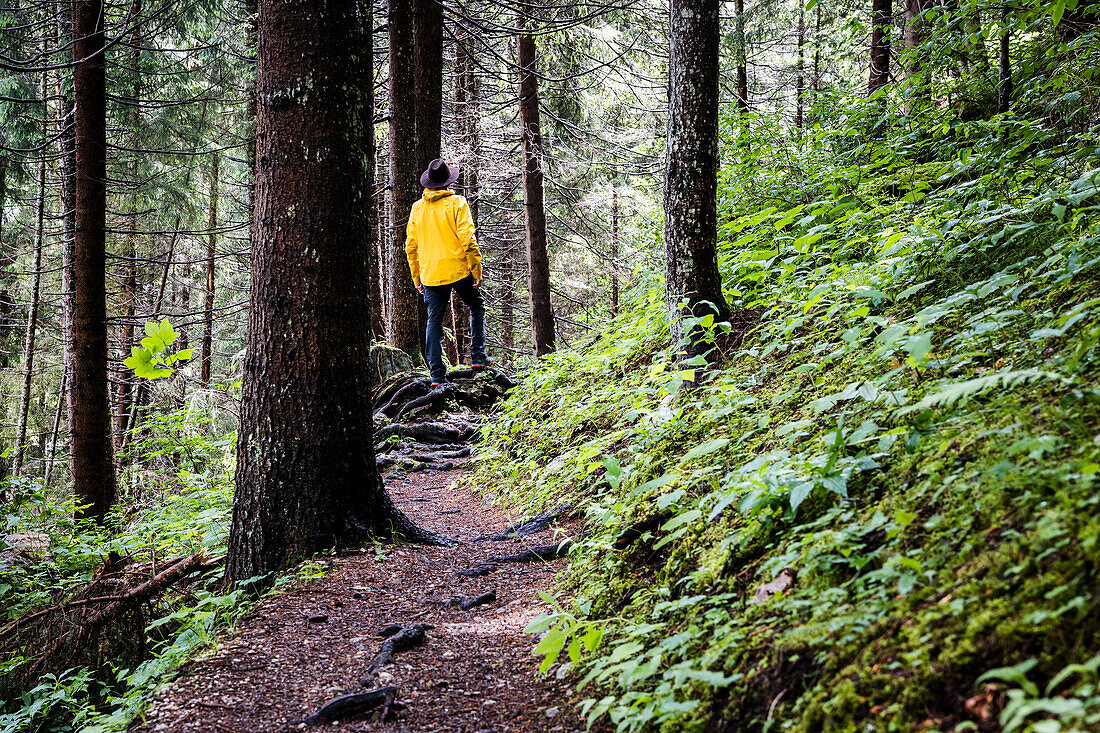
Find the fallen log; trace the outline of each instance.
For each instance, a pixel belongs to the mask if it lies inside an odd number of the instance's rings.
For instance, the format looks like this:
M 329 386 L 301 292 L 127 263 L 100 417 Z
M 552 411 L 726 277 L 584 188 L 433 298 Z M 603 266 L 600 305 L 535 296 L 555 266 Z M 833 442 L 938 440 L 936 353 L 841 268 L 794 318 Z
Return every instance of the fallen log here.
M 366 687 L 373 683 L 385 666 L 391 664 L 397 654 L 414 648 L 422 644 L 426 638 L 426 631 L 434 628 L 433 624 L 423 623 L 414 623 L 402 626 L 398 631 L 391 633 L 381 645 L 378 652 L 368 667 L 359 685 Z M 393 627 L 387 627 L 386 631 L 390 631 Z
M 79 655 L 90 653 L 99 647 L 98 636 L 101 630 L 116 618 L 136 613 L 142 604 L 152 599 L 188 575 L 221 562 L 225 556 L 209 557 L 201 552 L 179 559 L 149 579 L 108 598 L 97 596 L 74 600 L 57 606 L 46 613 L 36 612 L 32 620 L 18 620 L 4 629 L 4 635 L 40 628 L 52 637 L 35 659 L 18 673 L 23 680 L 32 680 L 46 673 L 74 666 Z M 59 632 L 55 629 L 54 618 L 61 620 L 69 627 Z M 76 616 L 69 611 L 78 608 L 85 612 L 84 616 Z M 89 611 L 93 603 L 101 603 L 101 607 Z
M 384 722 L 391 708 L 396 708 L 395 699 L 399 688 L 392 686 L 386 686 L 365 692 L 345 695 L 332 699 L 311 715 L 299 720 L 289 721 L 287 725 L 300 725 L 315 726 L 359 716 L 381 706 L 383 708 L 379 722 Z
M 571 505 L 561 505 L 549 511 L 526 520 L 514 523 L 494 534 L 478 537 L 473 541 L 503 541 L 509 539 L 522 537 L 545 530 L 554 524 L 563 516 L 572 510 Z

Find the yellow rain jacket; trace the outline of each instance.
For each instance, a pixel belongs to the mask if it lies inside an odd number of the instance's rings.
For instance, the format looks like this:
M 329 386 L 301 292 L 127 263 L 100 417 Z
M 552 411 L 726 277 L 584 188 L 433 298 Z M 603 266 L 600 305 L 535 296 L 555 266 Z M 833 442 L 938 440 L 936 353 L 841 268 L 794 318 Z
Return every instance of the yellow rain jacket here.
M 471 275 L 477 280 L 482 280 L 481 258 L 475 235 L 475 229 L 468 204 L 465 198 L 448 189 L 434 190 L 425 189 L 422 198 L 413 205 L 407 226 L 406 251 L 414 285 L 439 286 L 457 282 Z

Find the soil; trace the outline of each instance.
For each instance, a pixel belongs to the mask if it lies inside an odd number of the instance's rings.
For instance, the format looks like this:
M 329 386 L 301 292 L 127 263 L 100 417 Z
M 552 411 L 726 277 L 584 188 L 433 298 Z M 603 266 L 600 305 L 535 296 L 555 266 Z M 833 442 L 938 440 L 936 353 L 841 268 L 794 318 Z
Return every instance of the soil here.
M 453 731 L 467 733 L 572 733 L 585 730 L 575 708 L 576 694 L 554 666 L 543 679 L 536 675 L 540 659 L 531 654 L 537 638 L 522 631 L 530 620 L 547 608 L 536 591 L 552 588 L 555 571 L 565 563 L 502 564 L 496 573 L 475 579 L 453 574 L 496 555 L 509 554 L 564 538 L 571 529 L 565 526 L 502 542 L 467 542 L 521 519 L 452 485 L 464 468 L 387 477 L 387 488 L 401 509 L 423 526 L 466 542 L 449 548 L 383 544 L 351 557 L 330 558 L 327 573 L 267 599 L 250 612 L 209 656 L 188 664 L 173 685 L 158 694 L 137 733 L 185 732 L 242 733 L 319 729 L 298 722 L 335 697 L 384 685 L 396 686 L 404 710 L 393 709 L 382 723 L 377 710 L 357 719 L 323 725 L 349 731 Z M 359 684 L 384 639 L 375 633 L 389 624 L 434 624 L 422 646 L 399 653 L 367 689 Z M 473 597 L 493 589 L 497 600 L 464 612 L 441 604 L 456 595 Z

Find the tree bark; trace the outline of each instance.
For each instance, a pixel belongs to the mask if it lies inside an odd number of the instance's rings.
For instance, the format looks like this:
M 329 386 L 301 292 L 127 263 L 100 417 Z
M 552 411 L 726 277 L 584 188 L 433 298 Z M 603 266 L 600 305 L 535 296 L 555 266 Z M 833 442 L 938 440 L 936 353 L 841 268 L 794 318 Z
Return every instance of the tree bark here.
M 442 6 L 439 0 L 413 0 L 414 26 L 414 73 L 416 116 L 416 174 L 426 170 L 431 161 L 440 157 L 442 129 L 443 57 L 443 19 Z
M 363 61 L 370 35 L 358 10 L 359 0 L 337 0 L 321 5 L 261 0 L 259 15 L 256 213 L 253 237 L 251 290 L 234 507 L 227 562 L 227 580 L 237 581 L 287 567 L 297 557 L 374 536 L 401 535 L 414 540 L 432 539 L 413 525 L 389 500 L 374 464 L 368 333 L 370 325 L 366 226 L 373 197 L 364 168 L 367 127 L 371 123 Z
M 719 0 L 672 0 L 668 99 L 669 107 L 664 199 L 666 294 L 675 341 L 684 336 L 681 317 L 713 315 L 718 322 L 727 319 L 730 311 L 723 295 L 716 250 L 718 147 L 719 32 Z M 698 345 L 698 338 L 690 332 L 690 352 Z
M 517 57 L 520 69 L 519 94 L 522 151 L 524 160 L 523 177 L 525 224 L 528 264 L 530 315 L 534 357 L 538 358 L 553 352 L 555 347 L 555 326 L 550 294 L 549 269 L 542 161 L 542 143 L 540 120 L 535 38 L 526 32 L 526 13 L 531 5 L 524 3 L 518 15 Z
M 797 128 L 803 125 L 805 82 L 804 74 L 805 62 L 804 52 L 805 38 L 805 9 L 800 5 L 798 21 L 796 84 L 796 105 L 795 124 Z
M 892 0 L 872 0 L 872 29 L 870 55 L 870 68 L 868 94 L 872 93 L 889 82 L 890 72 L 890 26 L 892 22 Z
M 382 270 L 381 251 L 379 243 L 382 235 L 379 207 L 375 205 L 376 175 L 378 161 L 376 131 L 373 117 L 375 107 L 374 90 L 375 77 L 374 70 L 374 27 L 373 0 L 360 0 L 360 12 L 368 37 L 365 45 L 362 74 L 365 80 L 366 103 L 373 116 L 366 129 L 365 173 L 372 204 L 367 210 L 368 225 L 368 250 L 367 254 L 371 320 L 370 327 L 371 340 L 385 340 L 385 310 L 383 306 L 383 293 L 380 278 Z
M 134 324 L 137 283 L 136 259 L 137 255 L 137 204 L 135 196 L 131 196 L 123 281 L 123 300 L 124 318 L 121 329 L 119 363 L 130 356 L 134 340 Z M 141 148 L 137 135 L 140 119 L 137 102 L 141 97 L 140 51 L 142 44 L 140 16 L 141 12 L 141 0 L 132 0 L 129 21 L 132 28 L 130 66 L 132 86 L 131 93 L 134 104 L 129 111 L 127 121 L 132 138 L 132 146 L 135 150 Z M 123 447 L 135 377 L 124 364 L 119 370 L 119 382 L 116 396 L 115 415 L 114 448 L 117 454 Z M 136 158 L 131 160 L 129 174 L 132 185 L 137 182 Z
M 390 110 L 389 131 L 390 159 L 391 265 L 389 273 L 390 295 L 388 330 L 389 344 L 416 358 L 420 355 L 423 342 L 420 326 L 420 296 L 413 283 L 405 252 L 405 234 L 411 207 L 419 196 L 419 173 L 416 169 L 416 105 L 412 0 L 388 0 L 388 19 L 390 88 Z
M 218 155 L 215 151 L 211 160 L 208 229 L 206 267 L 204 314 L 200 375 L 201 387 L 208 388 L 211 378 L 213 353 L 212 349 L 213 329 L 213 317 L 215 294 L 216 231 L 218 219 L 218 209 L 219 163 Z
M 511 369 L 514 365 L 515 341 L 514 332 L 514 310 L 513 303 L 515 298 L 514 283 L 514 268 L 513 253 L 508 243 L 504 241 L 502 251 L 502 260 L 500 284 L 501 320 L 501 364 L 504 369 Z
M 908 62 L 906 70 L 909 84 L 907 108 L 907 113 L 911 115 L 927 105 L 929 92 L 922 58 L 926 27 L 922 14 L 927 9 L 926 0 L 905 0 L 905 13 L 906 17 L 905 34 Z
M 997 92 L 997 109 L 999 113 L 1007 113 L 1010 108 L 1013 90 L 1013 83 L 1011 69 L 1010 46 L 1010 7 L 1006 2 L 1002 7 L 1002 13 L 1001 17 L 1002 27 L 999 42 L 999 74 Z
M 747 40 L 745 32 L 745 19 L 744 0 L 736 0 L 735 8 L 736 18 L 735 26 L 736 32 L 736 66 L 737 106 L 743 112 L 747 112 L 749 108 L 749 99 L 747 75 Z
M 611 316 L 615 317 L 619 310 L 619 290 L 620 286 L 618 272 L 619 244 L 619 205 L 618 188 L 613 183 L 612 190 L 612 219 L 610 265 L 611 277 Z
M 71 455 L 75 494 L 80 504 L 89 506 L 77 512 L 102 521 L 117 498 L 112 451 L 108 388 L 108 364 L 106 306 L 106 103 L 104 9 L 102 0 L 73 0 L 73 34 L 75 118 L 75 228 L 72 282 L 73 292 L 73 370 L 70 391 L 72 396 Z
M 75 259 L 75 211 L 76 207 L 75 188 L 75 113 L 74 90 L 62 71 L 57 77 L 57 106 L 55 112 L 58 127 L 61 227 L 62 246 L 61 251 L 61 316 L 63 380 L 70 387 L 66 392 L 66 411 L 67 427 L 71 439 L 75 406 L 71 387 L 74 369 L 73 336 L 74 309 L 73 270 Z M 72 35 L 72 13 L 67 11 L 71 0 L 59 0 L 56 5 L 56 47 L 61 47 L 63 38 L 67 44 Z
M 16 476 L 21 475 L 25 453 L 26 436 L 32 385 L 39 310 L 46 201 L 46 152 L 42 150 L 42 156 L 39 162 L 38 177 L 36 222 L 34 252 L 34 264 L 27 322 L 23 379 L 21 387 L 16 441 L 11 473 Z M 48 97 L 47 74 L 43 73 L 41 94 L 44 100 Z M 48 139 L 47 115 L 43 115 L 43 139 Z

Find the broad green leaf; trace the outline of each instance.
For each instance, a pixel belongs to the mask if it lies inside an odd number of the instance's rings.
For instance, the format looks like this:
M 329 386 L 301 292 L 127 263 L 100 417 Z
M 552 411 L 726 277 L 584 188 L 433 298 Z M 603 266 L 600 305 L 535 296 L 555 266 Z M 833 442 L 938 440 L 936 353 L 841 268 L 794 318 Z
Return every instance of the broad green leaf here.
M 688 451 L 681 459 L 681 463 L 685 463 L 694 459 L 711 454 L 723 448 L 729 443 L 729 439 L 725 438 L 717 438 L 697 446 Z

